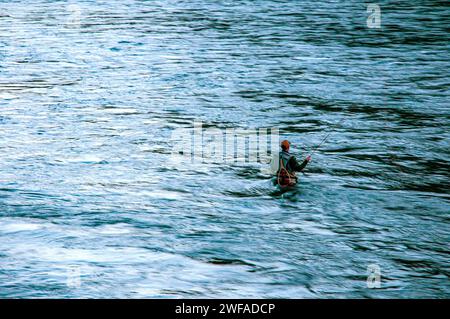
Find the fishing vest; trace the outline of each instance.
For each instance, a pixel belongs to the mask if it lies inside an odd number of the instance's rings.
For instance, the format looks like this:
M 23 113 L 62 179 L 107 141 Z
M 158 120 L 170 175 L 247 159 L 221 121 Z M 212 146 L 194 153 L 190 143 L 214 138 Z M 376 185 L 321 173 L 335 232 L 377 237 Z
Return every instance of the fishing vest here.
M 277 173 L 277 182 L 279 185 L 284 187 L 289 186 L 295 185 L 297 181 L 295 174 L 295 172 L 290 169 L 289 165 L 289 161 L 292 157 L 292 155 L 287 152 L 283 151 L 282 151 L 280 152 L 279 153 L 279 167 Z

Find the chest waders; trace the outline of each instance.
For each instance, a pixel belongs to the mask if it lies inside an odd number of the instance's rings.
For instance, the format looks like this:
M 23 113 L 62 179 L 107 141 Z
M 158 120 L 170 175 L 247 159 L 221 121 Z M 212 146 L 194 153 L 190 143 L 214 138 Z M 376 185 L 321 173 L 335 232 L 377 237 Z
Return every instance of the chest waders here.
M 295 175 L 295 171 L 290 173 L 289 171 L 286 167 L 289 160 L 289 158 L 285 163 L 282 155 L 280 155 L 280 165 L 279 169 L 277 173 L 277 182 L 279 186 L 284 187 L 292 186 L 296 184 L 297 180 Z

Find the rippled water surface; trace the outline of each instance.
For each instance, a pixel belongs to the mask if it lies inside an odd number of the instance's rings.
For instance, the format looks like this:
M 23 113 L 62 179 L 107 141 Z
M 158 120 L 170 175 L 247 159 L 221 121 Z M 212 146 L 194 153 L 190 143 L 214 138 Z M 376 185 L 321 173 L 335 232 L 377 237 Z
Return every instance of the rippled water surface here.
M 318 298 L 450 297 L 449 270 L 449 124 L 450 9 L 445 1 L 378 1 L 381 8 L 381 29 L 367 28 L 366 1 L 180 1 L 0 1 L 0 297 L 245 297 Z M 294 152 L 301 158 L 331 130 L 330 139 L 315 153 L 297 189 L 284 193 L 276 192 L 261 163 L 225 164 L 195 164 L 169 161 L 173 130 L 191 126 L 194 119 L 211 128 L 279 128 L 283 138 L 291 139 Z M 367 289 L 368 265 L 381 267 L 381 288 Z

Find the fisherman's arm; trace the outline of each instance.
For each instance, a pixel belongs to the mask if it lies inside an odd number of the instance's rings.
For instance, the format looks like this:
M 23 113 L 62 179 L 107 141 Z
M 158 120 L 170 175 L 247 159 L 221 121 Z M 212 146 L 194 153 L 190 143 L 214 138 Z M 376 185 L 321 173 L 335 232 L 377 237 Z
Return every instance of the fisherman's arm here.
M 292 167 L 294 171 L 300 172 L 301 171 L 305 168 L 311 159 L 311 158 L 309 155 L 300 165 L 297 160 L 293 157 L 291 159 L 290 167 Z

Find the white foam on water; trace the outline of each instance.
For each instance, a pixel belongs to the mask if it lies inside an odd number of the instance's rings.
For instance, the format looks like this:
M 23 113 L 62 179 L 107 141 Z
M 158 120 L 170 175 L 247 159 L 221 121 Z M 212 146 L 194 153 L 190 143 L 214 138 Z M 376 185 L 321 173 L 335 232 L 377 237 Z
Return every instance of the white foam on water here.
M 128 225 L 126 224 L 120 223 L 118 224 L 110 225 L 106 225 L 98 227 L 94 230 L 94 232 L 105 235 L 116 235 L 127 234 L 133 232 L 133 229 Z
M 0 221 L 0 232 L 5 233 L 9 233 L 29 231 L 34 231 L 46 227 L 45 223 L 40 222 L 32 219 L 10 218 L 2 218 Z
M 144 191 L 146 192 L 141 192 L 141 194 L 150 197 L 160 199 L 167 199 L 174 200 L 179 199 L 183 197 L 180 193 L 176 192 L 168 191 Z
M 14 232 L 29 231 L 33 231 L 42 228 L 42 226 L 37 224 L 20 223 L 16 223 L 14 224 L 5 225 L 0 224 L 0 228 L 2 232 L 9 233 Z
M 8 100 L 17 98 L 17 95 L 15 95 L 8 93 L 4 92 L 6 93 L 0 93 L 0 100 Z

